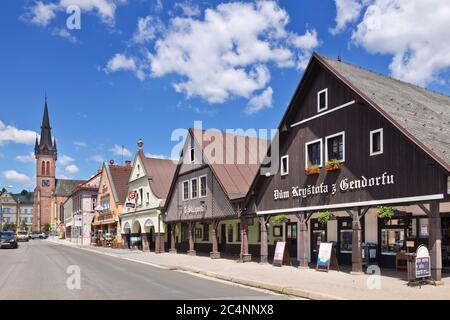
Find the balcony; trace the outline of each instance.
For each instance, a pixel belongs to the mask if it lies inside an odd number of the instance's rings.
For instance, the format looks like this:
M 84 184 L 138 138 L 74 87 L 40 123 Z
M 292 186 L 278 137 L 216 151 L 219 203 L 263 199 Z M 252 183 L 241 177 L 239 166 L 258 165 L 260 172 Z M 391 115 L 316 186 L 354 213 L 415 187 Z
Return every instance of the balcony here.
M 97 221 L 114 220 L 114 213 L 109 210 L 105 210 L 104 212 L 100 213 L 99 214 L 97 220 Z

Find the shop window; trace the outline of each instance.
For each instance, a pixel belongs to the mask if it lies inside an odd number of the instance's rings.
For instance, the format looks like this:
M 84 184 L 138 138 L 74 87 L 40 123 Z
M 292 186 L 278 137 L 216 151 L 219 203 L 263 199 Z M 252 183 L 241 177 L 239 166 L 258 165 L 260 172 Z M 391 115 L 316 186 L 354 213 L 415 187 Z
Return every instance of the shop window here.
M 233 225 L 230 224 L 228 227 L 227 238 L 228 238 L 227 241 L 228 243 L 232 243 L 233 241 Z
M 182 186 L 182 200 L 185 201 L 189 199 L 189 181 L 183 181 Z
M 203 230 L 200 228 L 196 228 L 195 231 L 195 239 L 200 240 L 203 238 Z
M 317 93 L 317 111 L 320 112 L 321 112 L 328 109 L 328 92 L 327 88 L 322 90 Z
M 289 157 L 290 156 L 286 155 L 282 157 L 281 158 L 281 175 L 287 175 L 289 172 Z
M 192 179 L 191 180 L 191 199 L 195 199 L 198 198 L 198 179 L 196 178 Z
M 305 145 L 305 168 L 306 168 L 313 165 L 322 166 L 322 139 L 318 139 L 307 143 Z
M 381 254 L 394 254 L 398 252 L 404 248 L 405 240 L 405 236 L 404 229 L 397 228 L 395 229 L 381 229 Z
M 351 253 L 352 251 L 352 235 L 353 231 L 351 230 L 341 230 L 340 233 L 340 252 L 343 253 Z
M 370 156 L 378 155 L 383 153 L 383 128 L 371 131 L 370 132 Z
M 198 179 L 200 179 L 200 197 L 206 197 L 207 195 L 207 176 L 205 175 L 206 176 L 202 176 Z
M 428 218 L 420 218 L 419 221 L 419 237 L 422 238 L 428 238 L 429 234 Z
M 344 162 L 345 160 L 345 132 L 341 132 L 336 134 L 329 136 L 325 138 L 325 144 L 326 152 L 325 150 L 326 161 L 333 159 L 340 160 L 338 161 Z
M 205 223 L 203 225 L 203 241 L 209 241 L 209 224 Z

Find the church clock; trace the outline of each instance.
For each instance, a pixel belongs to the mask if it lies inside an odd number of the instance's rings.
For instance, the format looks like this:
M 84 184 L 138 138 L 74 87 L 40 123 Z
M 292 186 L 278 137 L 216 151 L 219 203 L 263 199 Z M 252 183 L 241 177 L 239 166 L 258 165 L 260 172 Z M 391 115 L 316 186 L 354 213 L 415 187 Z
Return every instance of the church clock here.
M 50 185 L 50 183 L 48 179 L 44 179 L 43 181 L 42 179 L 42 187 L 49 187 Z

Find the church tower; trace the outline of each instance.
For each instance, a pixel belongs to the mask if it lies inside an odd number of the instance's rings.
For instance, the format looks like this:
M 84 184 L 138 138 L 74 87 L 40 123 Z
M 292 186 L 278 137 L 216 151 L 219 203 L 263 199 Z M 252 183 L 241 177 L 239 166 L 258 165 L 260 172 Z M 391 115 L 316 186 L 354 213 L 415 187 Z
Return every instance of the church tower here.
M 36 138 L 35 148 L 34 152 L 36 160 L 36 182 L 35 197 L 33 215 L 33 230 L 42 231 L 44 224 L 50 224 L 52 219 L 52 194 L 55 192 L 56 180 L 55 176 L 57 155 L 56 141 L 52 137 L 47 102 L 47 98 L 46 96 L 45 101 L 44 111 L 41 129 L 40 139 Z

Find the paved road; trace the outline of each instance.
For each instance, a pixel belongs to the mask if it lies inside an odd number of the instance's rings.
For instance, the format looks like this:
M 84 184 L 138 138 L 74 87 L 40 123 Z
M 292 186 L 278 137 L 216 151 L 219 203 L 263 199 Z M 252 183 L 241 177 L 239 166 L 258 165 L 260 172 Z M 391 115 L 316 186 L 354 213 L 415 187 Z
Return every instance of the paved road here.
M 0 300 L 7 299 L 240 299 L 283 299 L 286 297 L 271 294 L 267 292 L 207 279 L 186 273 L 158 268 L 151 266 L 102 255 L 61 245 L 56 245 L 44 240 L 33 240 L 28 243 L 24 242 L 19 244 L 19 249 L 0 249 Z M 70 274 L 66 274 L 68 266 L 79 266 L 81 273 L 81 289 L 69 290 L 66 283 Z

